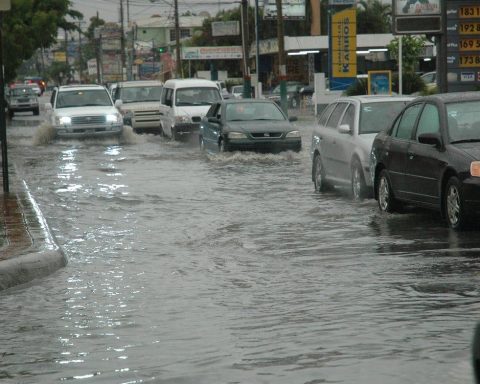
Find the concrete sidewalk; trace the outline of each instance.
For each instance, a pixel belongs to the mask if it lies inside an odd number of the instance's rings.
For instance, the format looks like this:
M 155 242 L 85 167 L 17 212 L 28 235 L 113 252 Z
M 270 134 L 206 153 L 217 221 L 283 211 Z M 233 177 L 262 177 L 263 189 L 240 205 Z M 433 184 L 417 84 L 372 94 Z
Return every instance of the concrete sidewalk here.
M 47 275 L 66 265 L 67 260 L 63 252 L 56 242 L 38 206 L 30 192 L 26 183 L 15 175 L 13 164 L 9 163 L 9 193 L 3 193 L 3 174 L 0 178 L 0 291 Z

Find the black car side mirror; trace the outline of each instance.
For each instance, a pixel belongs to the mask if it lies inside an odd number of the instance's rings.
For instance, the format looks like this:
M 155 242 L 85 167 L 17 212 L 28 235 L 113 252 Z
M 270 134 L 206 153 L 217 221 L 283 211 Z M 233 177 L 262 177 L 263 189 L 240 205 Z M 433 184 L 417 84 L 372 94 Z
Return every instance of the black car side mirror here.
M 208 117 L 208 122 L 218 124 L 220 124 L 221 121 L 219 121 L 221 120 L 215 117 Z
M 423 133 L 425 134 L 420 134 L 418 137 L 418 141 L 423 144 L 432 145 L 433 145 L 439 149 L 442 145 L 442 141 L 441 136 L 437 133 Z

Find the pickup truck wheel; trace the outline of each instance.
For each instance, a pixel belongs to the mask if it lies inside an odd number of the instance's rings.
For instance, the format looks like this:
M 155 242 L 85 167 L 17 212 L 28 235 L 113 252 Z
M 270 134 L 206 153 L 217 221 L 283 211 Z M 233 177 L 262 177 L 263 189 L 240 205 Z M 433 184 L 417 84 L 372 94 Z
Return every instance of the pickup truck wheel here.
M 312 168 L 312 173 L 315 191 L 320 192 L 326 191 L 329 187 L 327 180 L 326 182 L 325 171 L 321 158 L 320 154 L 316 154 L 313 161 Z
M 363 199 L 366 195 L 366 185 L 363 174 L 361 166 L 358 160 L 354 160 L 351 171 L 351 188 L 352 196 L 354 200 L 359 200 Z

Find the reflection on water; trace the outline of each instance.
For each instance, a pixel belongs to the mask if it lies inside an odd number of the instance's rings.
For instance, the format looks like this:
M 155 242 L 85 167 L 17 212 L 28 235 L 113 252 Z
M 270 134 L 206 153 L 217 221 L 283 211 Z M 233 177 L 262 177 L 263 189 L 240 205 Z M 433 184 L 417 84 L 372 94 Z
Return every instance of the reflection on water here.
M 302 126 L 304 149 L 299 153 L 264 154 L 232 153 L 213 155 L 200 152 L 196 145 L 172 142 L 154 135 L 133 135 L 128 144 L 116 141 L 61 141 L 39 146 L 25 140 L 25 130 L 12 133 L 10 154 L 20 176 L 25 177 L 52 229 L 71 260 L 68 266 L 50 277 L 0 294 L 2 329 L 0 340 L 0 382 L 10 383 L 48 383 L 66 381 L 117 383 L 400 383 L 471 383 L 470 342 L 479 307 L 478 232 L 459 234 L 449 230 L 434 213 L 419 211 L 381 216 L 374 200 L 355 202 L 342 190 L 321 194 L 313 193 L 308 146 L 311 127 Z

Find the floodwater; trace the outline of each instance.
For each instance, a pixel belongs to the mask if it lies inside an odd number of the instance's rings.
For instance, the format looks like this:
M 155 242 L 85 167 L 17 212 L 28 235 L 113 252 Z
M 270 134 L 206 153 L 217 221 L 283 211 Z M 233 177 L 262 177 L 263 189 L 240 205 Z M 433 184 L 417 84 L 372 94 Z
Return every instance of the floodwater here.
M 311 123 L 297 122 L 303 131 L 304 147 L 301 153 L 261 154 L 242 153 L 211 155 L 200 152 L 197 146 L 171 142 L 157 136 L 129 134 L 123 140 L 50 141 L 44 127 L 10 127 L 9 132 L 9 157 L 17 175 L 24 178 L 69 260 L 67 267 L 44 279 L 0 293 L 0 383 L 78 383 L 258 384 L 317 384 L 321 383 L 394 384 L 473 383 L 470 348 L 473 330 L 480 317 L 480 232 L 453 233 L 434 213 L 419 211 L 381 216 L 374 200 L 355 202 L 342 190 L 321 194 L 314 193 L 310 177 L 311 161 L 309 156 Z

